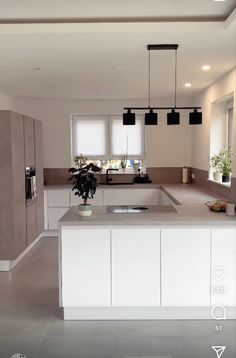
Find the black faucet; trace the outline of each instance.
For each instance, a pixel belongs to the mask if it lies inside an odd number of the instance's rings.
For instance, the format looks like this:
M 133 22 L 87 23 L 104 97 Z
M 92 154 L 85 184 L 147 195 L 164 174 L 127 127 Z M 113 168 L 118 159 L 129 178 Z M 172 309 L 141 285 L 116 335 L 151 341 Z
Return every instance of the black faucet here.
M 110 181 L 111 183 L 112 179 L 112 178 L 109 177 L 109 172 L 112 171 L 119 171 L 119 169 L 112 168 L 108 168 L 106 171 L 106 183 L 108 186 Z

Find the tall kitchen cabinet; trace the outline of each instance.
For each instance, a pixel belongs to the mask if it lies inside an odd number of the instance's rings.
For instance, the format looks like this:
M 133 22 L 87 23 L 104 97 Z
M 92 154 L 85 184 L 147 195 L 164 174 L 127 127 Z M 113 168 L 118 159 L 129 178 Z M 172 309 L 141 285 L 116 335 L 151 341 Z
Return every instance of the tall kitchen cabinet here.
M 43 175 L 42 152 L 42 133 L 41 122 L 12 111 L 0 111 L 0 263 L 15 260 L 40 233 L 43 229 L 42 221 L 43 215 Z M 26 205 L 25 178 L 25 170 L 26 166 L 36 167 L 37 198 L 33 205 L 28 207 Z

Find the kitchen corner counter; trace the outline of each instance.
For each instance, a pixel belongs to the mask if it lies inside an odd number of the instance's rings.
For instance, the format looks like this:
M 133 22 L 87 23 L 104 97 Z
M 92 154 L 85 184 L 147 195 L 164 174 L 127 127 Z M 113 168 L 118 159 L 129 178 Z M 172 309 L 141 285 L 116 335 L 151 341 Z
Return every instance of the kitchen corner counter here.
M 232 217 L 225 216 L 225 213 L 219 213 L 211 212 L 204 203 L 208 201 L 220 199 L 213 194 L 192 185 L 176 184 L 164 184 L 160 185 L 150 184 L 142 185 L 133 185 L 134 188 L 143 187 L 162 188 L 170 197 L 176 200 L 180 203 L 172 206 L 176 209 L 176 212 L 153 212 L 151 209 L 150 212 L 122 214 L 106 213 L 106 207 L 98 206 L 93 208 L 93 213 L 91 217 L 81 218 L 78 214 L 77 207 L 73 207 L 63 216 L 59 222 L 59 226 L 72 226 L 76 225 L 81 226 L 147 226 L 173 226 L 177 225 L 218 226 L 223 226 L 236 227 L 236 216 Z M 116 189 L 119 190 L 119 185 Z M 127 190 L 131 188 L 128 186 Z
M 64 320 L 117 320 L 138 319 L 142 320 L 165 319 L 202 319 L 213 320 L 211 313 L 211 306 L 219 304 L 215 288 L 219 285 L 218 277 L 213 275 L 213 268 L 225 267 L 228 273 L 220 282 L 227 290 L 220 301 L 227 311 L 227 319 L 235 319 L 236 286 L 235 275 L 236 225 L 236 216 L 228 217 L 223 213 L 212 213 L 204 203 L 217 198 L 213 195 L 192 185 L 160 185 L 155 187 L 160 194 L 167 193 L 182 205 L 159 201 L 159 209 L 162 210 L 172 204 L 176 212 L 159 212 L 156 205 L 144 205 L 151 209 L 140 213 L 116 213 L 106 212 L 106 206 L 94 206 L 92 217 L 79 217 L 76 206 L 71 207 L 59 222 L 59 244 L 60 306 L 63 307 Z M 123 200 L 128 196 L 127 189 L 114 194 Z M 136 191 L 130 196 L 135 198 L 140 194 Z M 151 189 L 151 199 L 155 190 Z

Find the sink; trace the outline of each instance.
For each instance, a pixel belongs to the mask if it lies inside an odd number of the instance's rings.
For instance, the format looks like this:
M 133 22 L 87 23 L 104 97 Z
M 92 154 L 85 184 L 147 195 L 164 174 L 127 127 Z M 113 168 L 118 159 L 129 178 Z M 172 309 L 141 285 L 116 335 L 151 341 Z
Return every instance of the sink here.
M 155 206 L 133 206 L 119 205 L 116 205 L 112 206 L 107 206 L 106 209 L 106 213 L 113 214 L 125 214 L 129 213 L 134 214 L 149 212 L 153 213 L 164 212 L 175 212 L 177 211 L 174 207 L 169 205 Z
M 116 214 L 125 213 L 139 213 L 148 210 L 148 208 L 147 207 L 139 206 L 135 207 L 123 206 L 108 206 L 107 208 L 107 212 L 110 213 Z

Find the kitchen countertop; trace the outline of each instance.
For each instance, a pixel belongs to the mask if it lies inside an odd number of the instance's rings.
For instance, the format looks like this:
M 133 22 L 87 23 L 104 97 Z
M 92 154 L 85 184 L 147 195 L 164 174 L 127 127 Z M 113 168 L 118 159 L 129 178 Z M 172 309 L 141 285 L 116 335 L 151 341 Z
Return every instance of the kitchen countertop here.
M 184 225 L 209 226 L 213 225 L 215 226 L 236 227 L 236 216 L 232 217 L 225 216 L 225 213 L 219 213 L 211 212 L 204 204 L 206 201 L 220 199 L 216 195 L 196 186 L 187 184 L 136 184 L 129 186 L 125 186 L 126 189 L 137 188 L 161 188 L 178 201 L 182 205 L 173 205 L 177 212 L 151 212 L 153 211 L 133 214 L 120 214 L 106 213 L 106 207 L 93 207 L 93 215 L 87 218 L 78 216 L 77 207 L 72 207 L 62 218 L 59 222 L 60 226 L 130 226 L 173 226 Z M 124 186 L 112 186 L 117 189 L 121 188 L 124 189 Z M 112 188 L 113 187 L 104 185 L 104 188 Z

